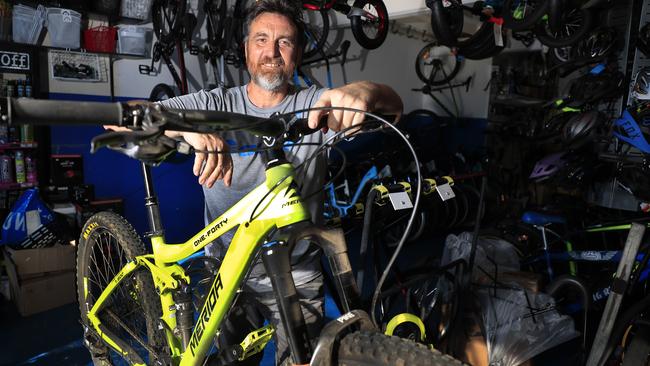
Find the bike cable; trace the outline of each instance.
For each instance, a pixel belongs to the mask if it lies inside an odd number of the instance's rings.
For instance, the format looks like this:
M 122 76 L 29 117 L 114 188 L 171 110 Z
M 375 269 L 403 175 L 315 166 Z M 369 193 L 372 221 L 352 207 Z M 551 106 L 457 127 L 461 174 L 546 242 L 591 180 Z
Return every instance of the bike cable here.
M 374 325 L 378 326 L 376 318 L 376 308 L 383 284 L 387 278 L 389 273 L 404 245 L 413 225 L 419 207 L 421 191 L 421 184 L 417 184 L 415 194 L 415 199 L 411 213 L 404 232 L 397 245 L 393 254 L 389 260 L 377 284 L 372 298 L 370 310 L 371 319 Z M 412 154 L 416 169 L 417 183 L 422 181 L 419 163 L 415 150 L 404 133 L 387 120 L 373 113 L 364 111 L 359 109 L 343 107 L 323 107 L 321 108 L 307 109 L 294 111 L 294 113 L 308 112 L 315 110 L 341 110 L 362 113 L 373 118 L 377 121 L 383 124 L 388 128 L 392 129 L 400 138 L 402 138 Z M 327 139 L 325 144 L 335 140 L 346 132 L 353 129 L 360 130 L 360 124 L 343 129 Z

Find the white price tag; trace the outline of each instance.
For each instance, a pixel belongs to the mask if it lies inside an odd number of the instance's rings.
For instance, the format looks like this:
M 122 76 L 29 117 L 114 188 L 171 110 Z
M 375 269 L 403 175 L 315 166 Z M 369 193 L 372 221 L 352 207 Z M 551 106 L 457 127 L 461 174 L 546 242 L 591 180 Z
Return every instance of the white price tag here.
M 446 184 L 438 185 L 437 184 L 436 189 L 442 200 L 445 201 L 451 199 L 455 197 L 455 194 L 449 183 L 444 183 Z
M 41 225 L 41 219 L 38 210 L 30 210 L 25 213 L 26 225 L 26 229 L 27 235 L 30 235 L 38 229 Z
M 498 24 L 495 23 L 493 29 L 494 29 L 495 45 L 501 47 L 505 46 L 504 45 L 502 33 L 502 25 Z
M 409 196 L 406 192 L 395 192 L 393 193 L 389 193 L 388 195 L 394 210 L 399 210 L 412 208 L 413 206 Z

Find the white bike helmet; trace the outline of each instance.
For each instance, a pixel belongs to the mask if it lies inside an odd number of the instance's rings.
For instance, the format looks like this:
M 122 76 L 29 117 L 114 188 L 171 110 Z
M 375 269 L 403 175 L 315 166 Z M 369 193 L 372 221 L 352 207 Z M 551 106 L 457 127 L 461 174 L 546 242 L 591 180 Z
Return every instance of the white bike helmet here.
M 638 101 L 645 101 L 650 100 L 650 67 L 642 67 L 639 71 L 634 77 L 632 94 L 632 98 Z

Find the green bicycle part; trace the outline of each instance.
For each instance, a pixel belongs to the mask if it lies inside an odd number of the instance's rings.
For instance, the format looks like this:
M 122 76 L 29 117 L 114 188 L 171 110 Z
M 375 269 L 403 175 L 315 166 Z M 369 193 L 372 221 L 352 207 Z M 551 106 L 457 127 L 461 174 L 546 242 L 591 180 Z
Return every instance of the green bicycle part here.
M 258 353 L 263 350 L 272 337 L 275 332 L 274 326 L 270 324 L 249 333 L 240 344 L 241 349 L 242 353 L 238 359 L 240 361 L 241 361 L 253 355 Z
M 424 342 L 426 338 L 425 327 L 421 319 L 413 314 L 407 313 L 402 313 L 394 316 L 388 323 L 384 334 L 391 336 L 398 325 L 405 323 L 411 323 L 415 324 L 418 328 L 420 332 L 420 340 Z
M 575 262 L 573 261 L 569 261 L 569 266 L 570 274 L 574 276 L 578 275 L 577 274 L 577 266 Z M 567 250 L 567 252 L 573 252 L 573 246 L 571 242 L 567 240 L 566 239 L 565 243 Z
M 582 110 L 578 108 L 568 107 L 564 107 L 560 110 L 563 112 L 575 112 L 577 113 L 582 111 Z

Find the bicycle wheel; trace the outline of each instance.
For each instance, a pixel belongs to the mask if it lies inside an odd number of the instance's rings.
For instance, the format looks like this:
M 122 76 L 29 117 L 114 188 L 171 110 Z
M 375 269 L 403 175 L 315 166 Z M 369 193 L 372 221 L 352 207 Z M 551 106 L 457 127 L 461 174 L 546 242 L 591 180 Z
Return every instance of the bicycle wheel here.
M 578 6 L 558 11 L 549 14 L 549 18 L 554 18 L 553 22 L 557 22 L 561 23 L 557 31 L 553 31 L 549 21 L 545 22 L 540 22 L 535 29 L 535 34 L 540 42 L 550 47 L 566 47 L 574 44 L 584 37 L 590 30 L 594 21 L 594 15 L 592 11 L 588 9 L 582 9 Z M 565 0 L 549 0 L 549 9 L 562 9 L 562 6 L 555 6 L 552 2 Z
M 341 340 L 338 352 L 338 366 L 378 366 L 407 365 L 430 366 L 457 365 L 462 365 L 461 362 L 436 350 L 431 350 L 424 345 L 416 343 L 412 341 L 393 336 L 389 336 L 379 333 L 358 331 L 347 335 Z
M 428 5 L 431 10 L 431 26 L 437 40 L 442 44 L 448 46 L 452 46 L 456 45 L 458 37 L 461 35 L 463 29 L 464 17 L 462 6 L 462 3 L 458 0 L 452 0 L 446 1 L 438 0 L 434 0 Z
M 155 0 L 152 9 L 152 20 L 155 34 L 158 40 L 163 43 L 168 44 L 173 43 L 177 38 L 181 37 L 181 32 L 183 25 L 186 12 L 186 0 Z
M 461 64 L 461 60 L 449 47 L 440 45 L 436 42 L 428 44 L 421 49 L 416 57 L 415 68 L 417 76 L 425 83 L 433 86 L 445 84 L 449 83 L 457 74 L 460 69 Z
M 534 26 L 537 22 L 547 12 L 548 6 L 547 0 L 505 0 L 502 9 L 502 16 L 504 20 L 504 26 L 514 31 L 518 31 L 528 29 Z
M 306 42 L 303 49 L 303 61 L 319 54 L 326 42 L 329 31 L 329 21 L 328 12 L 325 10 L 312 11 L 303 9 L 303 18 L 305 21 L 305 40 Z
M 155 85 L 151 92 L 148 101 L 155 102 L 165 100 L 175 97 L 175 93 L 169 85 L 162 83 L 159 84 Z
M 95 304 L 96 300 L 122 267 L 137 256 L 145 254 L 144 245 L 131 225 L 119 215 L 108 212 L 101 212 L 91 217 L 83 227 L 77 254 L 77 287 L 81 318 L 84 329 L 86 344 L 96 365 L 131 363 L 143 363 L 152 364 L 159 360 L 164 345 L 162 332 L 158 327 L 158 320 L 161 315 L 160 302 L 155 292 L 151 274 L 144 268 L 138 269 L 122 280 L 119 285 L 107 298 L 101 310 L 96 314 L 101 321 L 100 331 L 129 353 L 122 355 L 112 349 L 99 337 L 88 320 L 87 313 Z
M 388 33 L 389 23 L 388 13 L 385 5 L 382 0 L 356 0 L 353 6 L 363 10 L 364 15 L 360 16 L 354 16 L 350 17 L 352 33 L 354 37 L 361 46 L 367 49 L 375 49 L 382 45 L 385 40 Z
M 224 35 L 223 36 L 224 29 L 224 25 L 227 14 L 227 0 L 206 0 L 204 4 L 204 9 L 206 16 L 207 40 L 208 44 L 214 48 L 219 49 L 219 47 L 223 41 Z

